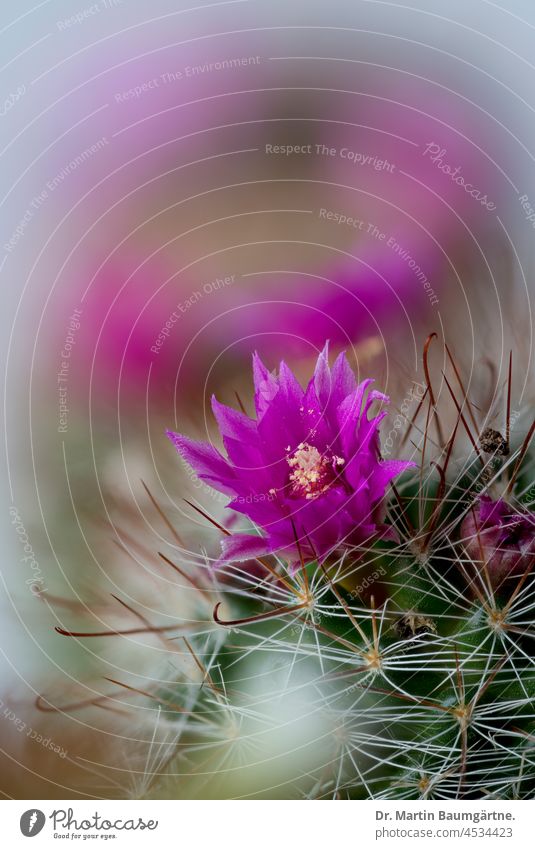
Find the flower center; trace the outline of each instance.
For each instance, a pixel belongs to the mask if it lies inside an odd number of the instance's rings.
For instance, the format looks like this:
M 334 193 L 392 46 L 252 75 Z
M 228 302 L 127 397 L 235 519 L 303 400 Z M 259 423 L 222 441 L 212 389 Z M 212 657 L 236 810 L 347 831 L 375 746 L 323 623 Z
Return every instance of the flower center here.
M 292 454 L 287 456 L 287 462 L 291 470 L 289 477 L 293 493 L 298 496 L 312 499 L 324 492 L 330 487 L 335 478 L 335 467 L 343 465 L 344 461 L 342 458 L 332 455 L 327 456 L 320 453 L 316 447 L 306 443 L 300 443 L 297 448 Z

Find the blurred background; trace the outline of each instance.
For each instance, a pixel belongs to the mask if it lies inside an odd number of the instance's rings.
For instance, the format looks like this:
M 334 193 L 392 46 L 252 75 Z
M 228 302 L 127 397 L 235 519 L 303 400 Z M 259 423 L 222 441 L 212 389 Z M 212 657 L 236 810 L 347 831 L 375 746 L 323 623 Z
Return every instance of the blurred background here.
M 215 435 L 208 405 L 212 392 L 224 403 L 251 402 L 250 361 L 255 349 L 272 369 L 283 357 L 304 379 L 319 349 L 348 350 L 353 366 L 399 403 L 421 373 L 421 344 L 433 330 L 455 348 L 469 373 L 477 377 L 486 357 L 499 375 L 514 344 L 520 388 L 530 379 L 533 240 L 535 221 L 533 5 L 527 0 L 415 1 L 411 4 L 378 0 L 234 0 L 216 3 L 120 0 L 22 2 L 0 10 L 2 56 L 0 104 L 2 334 L 4 401 L 2 592 L 0 624 L 0 743 L 3 753 L 0 793 L 21 798 L 143 795 L 144 724 L 126 727 L 119 707 L 98 702 L 106 675 L 161 674 L 162 650 L 157 640 L 134 638 L 85 642 L 57 635 L 53 626 L 76 627 L 90 607 L 103 627 L 133 621 L 124 605 L 109 609 L 112 592 L 156 621 L 191 620 L 200 615 L 190 590 L 153 558 L 156 551 L 176 551 L 177 541 L 166 519 L 178 530 L 185 559 L 217 555 L 219 534 L 183 503 L 192 496 L 223 520 L 224 501 L 193 478 L 164 436 L 166 426 L 202 438 Z M 296 730 L 291 723 L 312 702 L 305 671 L 297 702 L 270 704 L 272 668 L 248 674 L 251 697 L 262 702 L 280 733 L 264 740 L 253 761 L 281 749 L 271 764 L 233 771 L 224 790 L 217 764 L 201 786 L 184 780 L 182 795 L 296 795 L 296 778 L 321 761 L 329 720 L 316 712 Z M 176 663 L 196 683 L 190 656 L 178 653 Z M 281 732 L 303 753 L 297 767 Z

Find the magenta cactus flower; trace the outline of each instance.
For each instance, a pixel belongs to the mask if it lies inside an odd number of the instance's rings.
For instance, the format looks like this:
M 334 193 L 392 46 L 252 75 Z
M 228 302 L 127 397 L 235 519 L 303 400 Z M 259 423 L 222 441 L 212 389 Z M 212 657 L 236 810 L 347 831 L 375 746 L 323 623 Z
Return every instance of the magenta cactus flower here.
M 479 566 L 485 564 L 493 590 L 507 588 L 506 580 L 514 578 L 519 579 L 525 571 L 531 569 L 535 563 L 535 513 L 515 511 L 504 499 L 493 500 L 487 496 L 482 496 L 475 509 L 470 511 L 463 521 L 460 532 L 463 545 L 470 558 Z
M 323 560 L 342 546 L 359 545 L 379 537 L 395 539 L 394 529 L 383 525 L 385 492 L 390 481 L 413 464 L 402 460 L 382 460 L 380 456 L 379 425 L 387 411 L 381 410 L 374 416 L 368 416 L 372 402 L 389 403 L 385 394 L 367 388 L 373 381 L 368 379 L 358 384 L 344 354 L 340 354 L 330 370 L 327 345 L 318 358 L 314 375 L 305 391 L 285 362 L 281 362 L 278 375 L 270 373 L 255 353 L 253 360 L 256 420 L 221 404 L 213 397 L 212 406 L 227 454 L 227 459 L 212 445 L 193 441 L 185 436 L 168 431 L 168 435 L 182 456 L 205 482 L 230 496 L 229 508 L 246 516 L 262 531 L 262 535 L 235 533 L 222 541 L 223 554 L 216 564 L 253 559 L 276 552 L 295 565 L 301 558 Z

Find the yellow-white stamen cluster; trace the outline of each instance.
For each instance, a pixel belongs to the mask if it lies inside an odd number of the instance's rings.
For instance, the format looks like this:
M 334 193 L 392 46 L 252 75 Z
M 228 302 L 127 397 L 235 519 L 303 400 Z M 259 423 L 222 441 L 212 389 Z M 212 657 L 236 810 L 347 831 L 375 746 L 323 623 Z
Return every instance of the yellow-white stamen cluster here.
M 328 457 L 321 454 L 317 448 L 307 443 L 300 443 L 297 448 L 286 460 L 291 470 L 289 477 L 294 493 L 309 500 L 314 498 L 327 490 L 333 482 L 333 465 L 343 466 L 344 460 L 340 457 L 332 455 Z

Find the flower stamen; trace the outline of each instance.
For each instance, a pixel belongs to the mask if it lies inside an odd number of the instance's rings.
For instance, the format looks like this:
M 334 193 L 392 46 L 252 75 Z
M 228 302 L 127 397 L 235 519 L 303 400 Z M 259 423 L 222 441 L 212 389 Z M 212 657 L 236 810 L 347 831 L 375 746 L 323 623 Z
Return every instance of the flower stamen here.
M 289 478 L 292 490 L 295 495 L 311 500 L 329 489 L 334 479 L 334 467 L 344 465 L 344 459 L 334 455 L 328 456 L 321 454 L 317 448 L 305 442 L 300 442 L 293 454 L 287 457 L 287 462 L 291 470 Z

